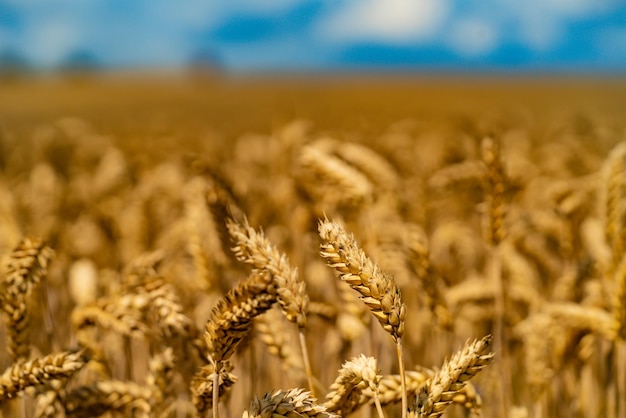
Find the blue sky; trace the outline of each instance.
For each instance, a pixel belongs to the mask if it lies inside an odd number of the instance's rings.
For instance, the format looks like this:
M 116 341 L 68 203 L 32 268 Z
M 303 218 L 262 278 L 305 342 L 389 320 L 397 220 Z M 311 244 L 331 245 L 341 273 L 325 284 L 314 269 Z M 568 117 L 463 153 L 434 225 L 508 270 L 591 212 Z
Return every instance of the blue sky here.
M 626 72 L 626 0 L 243 0 L 8 0 L 0 0 L 0 51 L 17 53 L 40 69 L 54 69 L 73 54 L 81 53 L 94 57 L 101 65 L 111 68 L 176 68 L 186 66 L 194 56 L 212 56 L 224 69 L 235 72 L 260 71 L 323 71 L 364 69 L 485 70 Z

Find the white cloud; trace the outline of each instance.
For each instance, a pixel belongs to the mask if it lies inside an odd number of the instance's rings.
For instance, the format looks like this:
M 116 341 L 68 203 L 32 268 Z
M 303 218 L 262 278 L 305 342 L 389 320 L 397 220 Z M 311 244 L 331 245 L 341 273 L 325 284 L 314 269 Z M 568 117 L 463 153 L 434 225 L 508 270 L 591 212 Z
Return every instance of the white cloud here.
M 400 44 L 428 40 L 435 35 L 448 14 L 449 9 L 446 0 L 359 0 L 350 2 L 324 18 L 316 28 L 321 37 L 331 41 L 376 41 Z
M 454 23 L 452 27 L 449 40 L 450 46 L 457 52 L 462 55 L 469 56 L 478 56 L 483 55 L 493 50 L 496 46 L 498 42 L 498 34 L 493 26 L 486 21 L 475 18 L 466 18 Z

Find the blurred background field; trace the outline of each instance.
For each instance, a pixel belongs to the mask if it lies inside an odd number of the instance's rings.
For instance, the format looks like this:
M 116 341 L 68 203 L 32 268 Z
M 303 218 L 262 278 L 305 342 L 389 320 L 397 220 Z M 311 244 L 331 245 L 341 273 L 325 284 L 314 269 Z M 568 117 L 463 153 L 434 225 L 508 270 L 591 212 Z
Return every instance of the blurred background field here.
M 226 221 L 244 214 L 297 269 L 312 305 L 303 341 L 308 344 L 319 403 L 333 407 L 326 395 L 343 362 L 360 353 L 377 357 L 381 375 L 397 383 L 398 369 L 390 339 L 320 257 L 317 223 L 324 215 L 342 222 L 369 255 L 396 278 L 407 306 L 406 363 L 414 378 L 410 398 L 415 398 L 429 376 L 469 339 L 494 333 L 495 362 L 458 392 L 448 417 L 626 417 L 626 168 L 626 4 L 620 0 L 530 1 L 374 0 L 340 1 L 276 0 L 190 1 L 175 7 L 165 1 L 0 0 L 0 245 L 3 322 L 0 326 L 0 371 L 23 367 L 24 361 L 83 347 L 76 370 L 59 379 L 42 379 L 18 399 L 9 400 L 10 372 L 0 377 L 0 416 L 208 416 L 209 396 L 198 388 L 211 380 L 204 330 L 218 301 L 251 272 L 232 255 Z M 253 331 L 233 357 L 233 374 L 240 378 L 219 405 L 224 416 L 234 418 L 267 391 L 308 386 L 295 328 L 278 314 L 257 317 Z M 21 296 L 12 290 L 23 256 L 36 253 L 51 265 L 35 265 L 45 277 Z M 398 385 L 385 386 L 389 400 L 384 416 L 400 417 Z M 361 398 L 355 417 L 373 417 L 372 399 Z M 8 314 L 21 309 L 31 315 L 17 317 Z

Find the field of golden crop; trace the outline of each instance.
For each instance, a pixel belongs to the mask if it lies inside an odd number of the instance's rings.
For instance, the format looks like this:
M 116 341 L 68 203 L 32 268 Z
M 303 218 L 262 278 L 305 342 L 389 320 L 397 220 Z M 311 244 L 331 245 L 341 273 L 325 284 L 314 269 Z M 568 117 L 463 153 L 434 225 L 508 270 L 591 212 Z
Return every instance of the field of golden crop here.
M 388 417 L 626 417 L 626 83 L 622 80 L 413 78 L 406 76 L 312 78 L 118 75 L 66 79 L 0 80 L 0 412 L 2 417 L 90 417 L 101 416 L 180 417 Z

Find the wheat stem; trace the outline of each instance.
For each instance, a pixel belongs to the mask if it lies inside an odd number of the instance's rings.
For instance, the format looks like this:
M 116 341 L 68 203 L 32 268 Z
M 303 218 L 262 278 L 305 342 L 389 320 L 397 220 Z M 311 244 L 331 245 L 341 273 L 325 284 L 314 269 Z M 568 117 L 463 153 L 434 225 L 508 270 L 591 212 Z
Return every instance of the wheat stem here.
M 212 398 L 213 406 L 213 418 L 219 418 L 219 374 L 221 366 L 220 362 L 215 363 L 215 371 L 213 377 L 213 400 Z
M 303 359 L 309 387 L 312 398 L 316 396 L 313 381 L 313 375 L 307 348 L 305 336 L 302 327 L 299 330 L 299 338 L 300 344 L 302 351 L 302 355 Z
M 385 418 L 382 408 L 381 404 L 380 399 L 377 393 L 375 392 L 373 396 L 374 396 L 374 401 L 378 415 L 378 418 Z
M 402 338 L 398 337 L 396 346 L 397 352 L 400 375 L 402 392 L 402 418 L 406 418 L 408 411 L 408 404 L 406 383 L 405 368 L 404 360 L 403 355 Z

